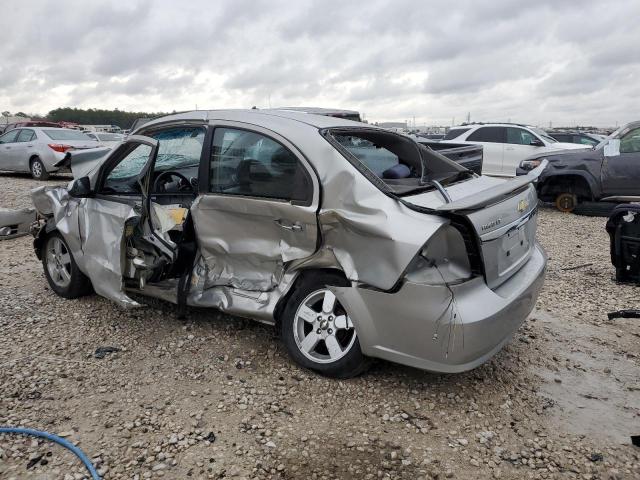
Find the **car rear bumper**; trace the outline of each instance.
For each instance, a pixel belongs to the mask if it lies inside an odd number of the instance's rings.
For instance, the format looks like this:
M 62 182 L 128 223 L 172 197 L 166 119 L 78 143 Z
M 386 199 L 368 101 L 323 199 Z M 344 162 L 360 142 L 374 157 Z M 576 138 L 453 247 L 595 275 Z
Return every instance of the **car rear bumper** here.
M 534 307 L 545 277 L 546 255 L 537 242 L 530 258 L 511 278 L 494 290 L 490 289 L 481 277 L 452 286 L 426 285 L 407 282 L 395 293 L 390 293 L 355 287 L 333 288 L 340 301 L 350 313 L 364 354 L 430 371 L 452 373 L 469 370 L 485 362 L 500 350 L 524 321 Z

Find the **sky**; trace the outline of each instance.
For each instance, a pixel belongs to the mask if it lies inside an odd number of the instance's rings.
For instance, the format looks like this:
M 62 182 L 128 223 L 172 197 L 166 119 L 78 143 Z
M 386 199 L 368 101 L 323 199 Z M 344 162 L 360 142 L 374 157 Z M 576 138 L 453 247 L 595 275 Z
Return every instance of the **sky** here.
M 408 121 L 415 124 L 446 125 L 463 122 L 469 114 L 472 121 L 513 121 L 545 126 L 584 125 L 612 126 L 640 119 L 640 0 L 589 1 L 549 0 L 434 1 L 376 0 L 306 1 L 254 0 L 210 1 L 116 0 L 110 1 L 34 0 L 4 3 L 0 20 L 0 111 L 42 113 L 58 107 L 99 108 L 154 112 L 228 108 L 311 106 L 359 110 L 368 121 Z

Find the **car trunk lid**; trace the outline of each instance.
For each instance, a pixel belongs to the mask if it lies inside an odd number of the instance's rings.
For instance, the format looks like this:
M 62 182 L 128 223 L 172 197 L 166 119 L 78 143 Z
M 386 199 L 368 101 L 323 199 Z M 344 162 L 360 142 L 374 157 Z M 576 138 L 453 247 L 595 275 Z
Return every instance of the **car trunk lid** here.
M 485 278 L 489 288 L 497 288 L 520 269 L 530 257 L 535 247 L 537 199 L 535 188 L 531 185 L 546 166 L 546 162 L 527 175 L 508 180 L 486 177 L 477 177 L 452 185 L 446 189 L 450 202 L 438 190 L 402 198 L 404 202 L 410 206 L 428 209 L 432 213 L 437 213 L 453 219 L 456 223 L 469 225 L 475 238 L 484 269 Z

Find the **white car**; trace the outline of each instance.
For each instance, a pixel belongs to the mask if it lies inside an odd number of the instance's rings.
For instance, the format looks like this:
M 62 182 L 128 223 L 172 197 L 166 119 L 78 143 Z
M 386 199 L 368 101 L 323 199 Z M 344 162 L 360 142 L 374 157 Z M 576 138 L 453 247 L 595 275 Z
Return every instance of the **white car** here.
M 452 127 L 440 143 L 448 143 L 461 145 L 468 144 L 483 145 L 483 166 L 482 173 L 486 175 L 505 176 L 511 177 L 516 176 L 516 170 L 521 161 L 533 155 L 571 149 L 586 149 L 585 145 L 558 142 L 544 131 L 536 127 L 514 124 L 472 124 L 468 125 Z

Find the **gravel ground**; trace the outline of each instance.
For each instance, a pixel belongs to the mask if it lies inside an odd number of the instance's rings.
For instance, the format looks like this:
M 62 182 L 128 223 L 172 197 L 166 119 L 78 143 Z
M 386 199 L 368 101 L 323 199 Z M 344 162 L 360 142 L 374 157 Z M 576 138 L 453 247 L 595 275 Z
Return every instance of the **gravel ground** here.
M 606 311 L 639 306 L 638 288 L 614 283 L 603 219 L 572 216 L 543 208 L 539 221 L 539 237 L 550 255 L 548 279 L 536 308 L 510 344 L 487 364 L 461 375 L 436 375 L 379 361 L 361 378 L 345 381 L 328 380 L 294 366 L 269 327 L 212 311 L 190 309 L 187 320 L 178 320 L 173 306 L 156 301 L 146 309 L 124 311 L 97 295 L 69 302 L 48 290 L 41 266 L 33 254 L 30 236 L 0 243 L 0 367 L 0 424 L 36 428 L 59 434 L 78 444 L 96 463 L 105 479 L 126 478 L 368 479 L 493 478 L 640 478 L 640 449 L 631 445 L 629 435 L 640 434 L 640 322 L 636 319 L 607 321 Z M 0 478 L 81 479 L 85 473 L 78 461 L 61 447 L 32 439 L 0 435 Z M 39 184 L 23 176 L 1 175 L 0 206 L 17 207 L 30 205 L 28 190 Z M 99 360 L 93 353 L 104 345 L 120 349 Z M 69 179 L 61 177 L 43 183 L 63 183 Z

